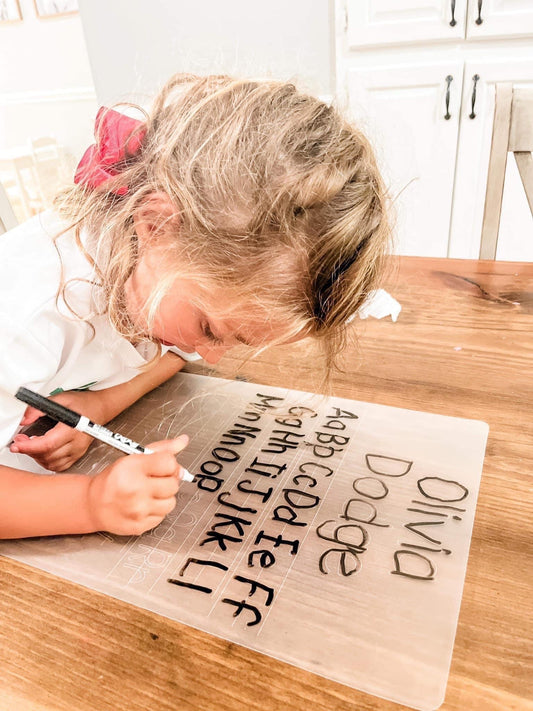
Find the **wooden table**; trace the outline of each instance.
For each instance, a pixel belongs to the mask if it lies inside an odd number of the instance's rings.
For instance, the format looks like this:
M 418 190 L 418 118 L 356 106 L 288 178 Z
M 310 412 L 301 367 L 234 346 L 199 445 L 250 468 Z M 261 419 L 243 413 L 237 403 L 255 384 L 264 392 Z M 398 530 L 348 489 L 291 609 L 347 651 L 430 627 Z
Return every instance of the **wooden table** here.
M 359 347 L 346 356 L 346 372 L 333 377 L 333 393 L 342 397 L 486 421 L 490 430 L 460 617 L 445 703 L 441 708 L 446 711 L 523 711 L 533 709 L 531 572 L 533 421 L 533 264 L 400 257 L 386 287 L 404 306 L 398 321 L 358 320 Z M 389 711 L 406 708 L 356 691 L 5 558 L 0 558 L 2 638 L 0 644 L 0 711 L 286 711 Z M 316 364 L 302 344 L 270 351 L 245 367 L 242 372 L 257 382 L 308 390 L 316 386 Z M 189 366 L 189 370 L 202 373 L 202 366 Z

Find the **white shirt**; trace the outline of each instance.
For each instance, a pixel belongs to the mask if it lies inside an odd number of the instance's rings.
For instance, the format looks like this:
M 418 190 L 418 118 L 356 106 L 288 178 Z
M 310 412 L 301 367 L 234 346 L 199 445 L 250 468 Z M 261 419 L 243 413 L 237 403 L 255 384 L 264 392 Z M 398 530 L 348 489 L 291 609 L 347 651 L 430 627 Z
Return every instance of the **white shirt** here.
M 61 235 L 54 246 L 53 238 L 67 225 L 54 213 L 49 210 L 0 236 L 0 449 L 9 443 L 18 427 L 26 406 L 11 395 L 22 385 L 48 396 L 59 388 L 66 390 L 81 388 L 102 389 L 128 381 L 139 373 L 139 368 L 154 356 L 156 345 L 146 344 L 136 347 L 115 331 L 106 315 L 98 315 L 97 301 L 100 291 L 93 283 L 93 268 L 76 243 L 73 229 Z M 186 360 L 197 360 L 200 355 L 184 353 L 173 347 L 172 350 Z M 67 283 L 66 299 L 57 296 L 60 283 Z M 82 234 L 82 240 L 90 252 L 87 234 Z

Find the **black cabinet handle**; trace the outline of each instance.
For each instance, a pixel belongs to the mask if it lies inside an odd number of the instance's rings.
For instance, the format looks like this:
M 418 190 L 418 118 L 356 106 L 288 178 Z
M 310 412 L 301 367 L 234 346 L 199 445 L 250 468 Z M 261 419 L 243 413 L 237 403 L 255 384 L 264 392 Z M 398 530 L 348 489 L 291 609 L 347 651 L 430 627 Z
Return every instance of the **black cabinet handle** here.
M 482 10 L 483 0 L 478 0 L 477 4 L 478 8 L 478 16 L 475 22 L 477 25 L 481 25 L 483 22 L 481 15 Z
M 455 12 L 456 0 L 451 0 L 451 17 L 450 26 L 454 27 L 457 23 L 455 19 Z
M 446 92 L 446 96 L 445 100 L 446 106 L 446 113 L 444 116 L 444 120 L 448 120 L 452 117 L 449 111 L 450 95 L 450 85 L 453 80 L 453 76 L 449 74 L 446 78 L 447 85 Z
M 476 116 L 474 109 L 475 109 L 476 95 L 477 82 L 479 81 L 480 77 L 477 73 L 472 78 L 473 82 L 473 86 L 471 100 L 471 112 L 469 116 L 470 119 L 474 119 Z

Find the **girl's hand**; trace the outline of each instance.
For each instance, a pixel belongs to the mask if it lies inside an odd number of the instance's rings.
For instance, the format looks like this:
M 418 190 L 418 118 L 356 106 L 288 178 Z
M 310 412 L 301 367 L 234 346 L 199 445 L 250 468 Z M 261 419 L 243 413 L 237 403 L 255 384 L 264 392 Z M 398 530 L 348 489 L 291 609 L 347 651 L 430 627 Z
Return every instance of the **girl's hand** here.
M 150 455 L 136 454 L 122 457 L 91 479 L 88 491 L 88 511 L 95 530 L 108 532 L 120 535 L 138 535 L 157 526 L 176 505 L 175 495 L 179 488 L 181 480 L 180 467 L 174 456 L 185 448 L 189 441 L 187 435 L 182 435 L 175 439 L 150 444 L 149 447 L 157 451 Z
M 58 423 L 43 435 L 30 437 L 24 434 L 16 434 L 9 451 L 28 455 L 35 459 L 37 463 L 47 469 L 59 472 L 66 470 L 82 457 L 92 442 L 93 438 L 62 423 Z M 67 407 L 88 417 L 99 424 L 104 424 L 108 419 L 104 410 L 103 399 L 99 391 L 67 391 L 49 398 Z M 20 424 L 26 426 L 33 423 L 42 416 L 41 412 L 30 406 L 26 410 Z

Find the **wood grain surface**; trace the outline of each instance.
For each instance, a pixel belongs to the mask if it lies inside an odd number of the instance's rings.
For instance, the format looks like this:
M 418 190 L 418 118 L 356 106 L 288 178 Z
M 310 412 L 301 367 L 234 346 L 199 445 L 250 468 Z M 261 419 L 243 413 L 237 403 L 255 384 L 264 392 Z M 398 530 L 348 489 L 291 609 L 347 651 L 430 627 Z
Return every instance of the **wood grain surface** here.
M 525 711 L 533 708 L 532 560 L 533 358 L 533 264 L 401 257 L 396 260 L 387 287 L 403 308 L 398 321 L 368 319 L 354 322 L 359 344 L 345 355 L 344 372 L 333 375 L 332 394 L 364 401 L 486 421 L 490 430 L 463 598 L 444 711 Z M 394 711 L 406 708 L 353 690 L 291 666 L 7 559 L 0 557 L 0 711 L 353 711 Z M 316 391 L 318 361 L 303 343 L 266 352 L 241 368 L 240 375 L 256 382 Z M 214 372 L 197 365 L 189 365 L 190 372 Z

